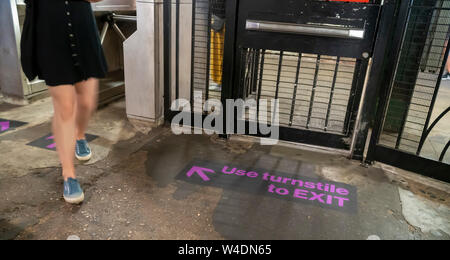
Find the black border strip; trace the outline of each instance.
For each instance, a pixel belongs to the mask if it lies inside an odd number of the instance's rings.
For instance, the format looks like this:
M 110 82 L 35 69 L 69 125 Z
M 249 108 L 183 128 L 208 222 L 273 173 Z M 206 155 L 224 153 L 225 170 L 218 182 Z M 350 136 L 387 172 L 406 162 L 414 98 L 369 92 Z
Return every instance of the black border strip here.
M 450 183 L 450 165 L 436 161 L 416 156 L 415 154 L 411 154 L 399 151 L 394 149 L 379 145 L 377 145 L 375 153 L 375 160 L 384 163 L 409 171 L 413 172 L 445 182 Z

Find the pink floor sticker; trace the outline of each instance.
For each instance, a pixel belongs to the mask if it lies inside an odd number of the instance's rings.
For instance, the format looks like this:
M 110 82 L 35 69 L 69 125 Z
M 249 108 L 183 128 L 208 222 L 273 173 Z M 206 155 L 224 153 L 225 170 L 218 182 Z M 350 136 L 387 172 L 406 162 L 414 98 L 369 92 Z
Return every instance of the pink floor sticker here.
M 55 137 L 51 134 L 48 134 L 38 139 L 27 144 L 27 145 L 44 149 L 54 151 L 56 151 L 56 144 L 54 138 Z M 90 142 L 98 138 L 98 136 L 87 134 L 86 137 L 88 142 Z
M 229 163 L 208 162 L 200 160 L 195 160 L 188 165 L 177 177 L 177 179 L 196 184 L 217 187 L 267 196 L 274 197 L 280 199 L 309 204 L 322 207 L 343 211 L 350 213 L 356 213 L 357 209 L 357 192 L 356 187 L 343 183 L 339 183 L 321 179 L 315 179 L 303 176 L 277 172 L 272 172 L 262 169 L 251 169 Z
M 16 129 L 17 128 L 27 124 L 28 123 L 18 121 L 3 119 L 4 118 L 0 118 L 0 133 L 1 133 Z
M 2 132 L 7 130 L 10 129 L 10 122 L 8 121 L 0 121 L 0 131 Z

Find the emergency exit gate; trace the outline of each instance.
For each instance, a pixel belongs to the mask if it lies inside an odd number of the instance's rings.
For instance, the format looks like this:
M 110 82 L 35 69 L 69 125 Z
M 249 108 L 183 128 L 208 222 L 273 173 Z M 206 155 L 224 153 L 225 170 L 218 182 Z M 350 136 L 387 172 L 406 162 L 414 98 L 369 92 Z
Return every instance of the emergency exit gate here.
M 376 95 L 379 100 L 378 107 L 374 118 L 373 131 L 368 149 L 368 161 L 378 161 L 444 181 L 450 182 L 450 101 L 449 97 L 450 89 L 450 82 L 442 80 L 449 54 L 450 44 L 448 44 L 450 33 L 450 0 L 412 0 L 400 2 L 392 40 L 386 56 L 383 69 L 378 77 L 380 90 Z
M 166 117 L 168 121 L 178 112 L 169 110 L 172 101 L 184 93 L 190 92 L 189 100 L 194 103 L 194 91 L 202 91 L 201 99 L 205 101 L 212 98 L 221 99 L 224 105 L 227 99 L 254 99 L 258 102 L 263 99 L 279 99 L 280 139 L 295 142 L 347 150 L 351 157 L 369 162 L 376 160 L 402 167 L 406 162 L 397 164 L 391 160 L 380 142 L 380 126 L 385 122 L 385 111 L 390 101 L 388 94 L 392 89 L 392 83 L 400 57 L 399 53 L 404 43 L 404 33 L 412 6 L 416 1 L 375 0 L 346 2 L 342 1 L 284 0 L 192 0 L 191 45 L 190 86 L 183 85 L 180 76 L 186 79 L 180 59 L 185 58 L 180 50 L 187 46 L 181 47 L 185 24 L 180 24 L 180 19 L 186 15 L 183 11 L 183 1 L 173 0 L 172 4 L 165 5 L 165 34 L 166 60 L 165 66 L 166 70 L 165 99 Z M 227 21 L 220 31 L 216 31 L 213 24 L 218 15 Z M 425 173 L 430 176 L 443 180 L 449 181 L 446 175 Z M 448 164 L 432 162 L 439 165 L 439 171 L 448 169 Z M 248 113 L 244 119 L 248 126 L 252 118 Z M 421 173 L 423 167 L 407 169 Z M 423 54 L 422 59 L 429 61 Z
M 225 51 L 225 64 L 229 66 L 225 70 L 224 78 L 226 81 L 223 95 L 232 98 L 279 99 L 279 107 L 280 139 L 290 141 L 343 149 L 350 149 L 369 60 L 372 54 L 380 8 L 380 3 L 351 3 L 302 0 L 292 1 L 248 0 L 233 2 L 238 13 L 234 33 L 232 28 L 228 28 L 228 36 L 234 35 L 234 46 L 229 46 Z M 228 37 L 226 44 L 233 45 Z

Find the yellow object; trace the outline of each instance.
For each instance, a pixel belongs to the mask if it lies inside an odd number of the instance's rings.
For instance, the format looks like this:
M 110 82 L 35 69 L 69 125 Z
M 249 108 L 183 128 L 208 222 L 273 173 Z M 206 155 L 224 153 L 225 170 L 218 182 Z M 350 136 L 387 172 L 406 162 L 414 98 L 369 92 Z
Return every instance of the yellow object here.
M 222 77 L 223 59 L 224 47 L 225 29 L 220 30 L 222 31 L 217 32 L 213 30 L 211 30 L 211 40 L 210 63 L 210 76 L 212 80 L 216 83 L 220 85 L 222 84 Z

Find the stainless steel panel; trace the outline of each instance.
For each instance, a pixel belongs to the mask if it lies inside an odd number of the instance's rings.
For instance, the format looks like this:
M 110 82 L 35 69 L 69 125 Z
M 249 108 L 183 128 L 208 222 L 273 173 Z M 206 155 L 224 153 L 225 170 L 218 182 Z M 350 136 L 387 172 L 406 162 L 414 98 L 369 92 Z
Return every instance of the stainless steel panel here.
M 136 0 L 103 0 L 103 1 L 96 3 L 92 3 L 92 7 L 94 11 L 135 11 L 136 9 Z
M 24 90 L 22 84 L 22 80 L 19 59 L 19 49 L 18 51 L 19 44 L 18 40 L 20 35 L 18 23 L 18 16 L 16 6 L 14 0 L 0 0 L 0 91 L 5 95 L 18 97 L 22 97 L 24 94 Z
M 275 22 L 263 21 L 247 20 L 246 27 L 247 30 L 256 31 L 266 32 L 285 33 L 300 34 L 307 35 L 319 36 L 334 37 L 345 38 L 364 39 L 364 29 L 352 29 L 342 28 L 335 26 L 322 26 L 306 25 L 286 23 L 279 23 Z

